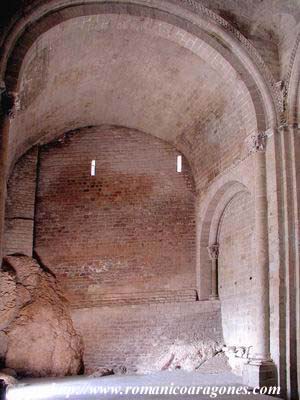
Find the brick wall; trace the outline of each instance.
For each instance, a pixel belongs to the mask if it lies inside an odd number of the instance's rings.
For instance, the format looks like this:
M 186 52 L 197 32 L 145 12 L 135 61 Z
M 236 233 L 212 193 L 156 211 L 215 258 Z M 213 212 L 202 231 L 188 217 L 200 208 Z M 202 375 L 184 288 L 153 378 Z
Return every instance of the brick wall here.
M 118 298 L 129 298 L 135 293 L 158 292 L 157 297 L 161 297 L 161 291 L 183 290 L 183 297 L 195 299 L 195 283 L 195 256 L 194 185 L 189 165 L 183 159 L 183 173 L 176 173 L 176 157 L 178 153 L 174 147 L 154 137 L 132 130 L 112 128 L 90 128 L 66 137 L 63 141 L 50 144 L 41 149 L 37 203 L 35 249 L 41 259 L 59 278 L 66 289 L 73 306 L 105 304 L 105 296 L 114 295 Z M 97 172 L 95 177 L 90 176 L 90 164 L 95 158 Z
M 8 184 L 6 205 L 5 228 L 5 237 L 4 254 L 22 253 L 30 256 L 32 255 L 33 241 L 34 212 L 35 204 L 36 179 L 37 161 L 37 155 L 38 151 L 37 147 L 33 147 L 30 151 L 25 154 L 17 163 L 10 177 Z
M 252 196 L 246 192 L 241 192 L 235 196 L 225 210 L 222 221 L 219 236 L 219 294 L 222 306 L 222 322 L 224 333 L 224 338 L 227 345 L 232 346 L 242 346 L 249 347 L 255 345 L 255 317 L 256 281 L 253 259 L 255 255 L 254 230 L 254 206 Z
M 214 96 L 207 98 L 205 109 L 202 110 L 201 117 L 197 123 L 185 131 L 183 135 L 178 139 L 177 144 L 188 155 L 194 174 L 197 190 L 204 192 L 211 182 L 221 173 L 241 160 L 241 156 L 244 146 L 244 142 L 247 136 L 256 132 L 257 127 L 252 118 L 253 107 L 250 97 L 244 94 L 243 89 L 243 85 L 237 83 L 236 88 L 235 95 L 229 99 L 224 97 L 221 92 L 221 86 L 219 89 L 219 94 L 217 102 Z
M 84 354 L 85 371 L 88 373 L 99 367 L 112 368 L 123 366 L 127 367 L 127 372 L 158 370 L 162 368 L 164 363 L 164 354 L 168 354 L 169 349 L 175 342 L 184 345 L 195 345 L 200 342 L 205 346 L 213 342 L 223 343 L 221 323 L 220 307 L 218 302 L 209 302 L 204 302 L 140 305 L 120 307 L 108 307 L 88 309 L 73 310 L 72 318 L 78 331 L 82 334 L 85 349 Z

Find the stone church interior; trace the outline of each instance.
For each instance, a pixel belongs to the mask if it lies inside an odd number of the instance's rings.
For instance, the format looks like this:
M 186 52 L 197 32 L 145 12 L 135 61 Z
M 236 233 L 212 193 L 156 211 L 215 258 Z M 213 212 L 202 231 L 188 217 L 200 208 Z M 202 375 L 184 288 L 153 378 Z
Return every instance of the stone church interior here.
M 299 220 L 300 204 L 300 2 L 294 0 L 2 0 L 0 7 L 0 88 L 1 94 L 0 127 L 0 216 L 1 267 L 0 277 L 0 380 L 17 382 L 25 378 L 100 377 L 113 374 L 114 379 L 129 379 L 136 376 L 161 378 L 165 374 L 187 374 L 198 382 L 212 376 L 216 385 L 226 376 L 250 387 L 279 386 L 281 399 L 299 400 L 300 374 Z

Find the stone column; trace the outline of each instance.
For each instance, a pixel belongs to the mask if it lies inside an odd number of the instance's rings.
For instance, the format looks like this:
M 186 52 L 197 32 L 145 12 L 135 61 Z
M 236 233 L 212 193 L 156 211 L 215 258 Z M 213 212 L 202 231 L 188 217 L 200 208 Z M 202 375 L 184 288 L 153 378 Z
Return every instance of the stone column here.
M 284 293 L 281 295 L 284 300 L 281 304 L 281 312 L 285 314 L 285 341 L 286 345 L 281 347 L 285 350 L 286 364 L 282 369 L 285 369 L 282 380 L 286 380 L 286 391 L 285 396 L 289 399 L 295 399 L 300 398 L 300 261 L 299 256 L 300 244 L 300 227 L 299 223 L 300 219 L 300 190 L 300 162 L 299 158 L 300 140 L 300 125 L 296 124 L 287 124 L 287 122 L 279 128 L 279 133 L 282 156 L 282 168 L 281 168 L 283 187 L 283 206 L 285 210 L 284 245 L 285 247 L 284 252 L 285 256 L 282 262 L 284 270 L 284 274 L 281 278 L 284 286 Z
M 258 133 L 257 135 L 253 135 L 248 142 L 249 148 L 249 152 L 254 159 L 255 177 L 255 246 L 256 250 L 255 255 L 256 277 L 257 286 L 256 287 L 257 302 L 255 319 L 256 323 L 256 347 L 250 363 L 246 365 L 244 372 L 244 383 L 252 387 L 257 386 L 268 386 L 276 384 L 276 368 L 270 357 L 270 324 L 269 295 L 269 261 L 268 238 L 268 206 L 267 193 L 266 170 L 266 162 L 265 153 L 267 141 L 267 133 Z
M 219 246 L 218 244 L 214 244 L 212 245 L 207 247 L 208 252 L 211 260 L 211 291 L 210 298 L 211 300 L 218 299 L 218 262 L 219 250 Z

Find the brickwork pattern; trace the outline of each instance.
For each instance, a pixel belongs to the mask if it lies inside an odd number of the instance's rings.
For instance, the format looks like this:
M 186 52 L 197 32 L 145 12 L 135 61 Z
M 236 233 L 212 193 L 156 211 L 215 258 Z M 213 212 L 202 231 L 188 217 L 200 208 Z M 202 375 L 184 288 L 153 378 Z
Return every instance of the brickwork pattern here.
M 5 242 L 4 253 L 7 254 L 21 253 L 30 256 L 32 255 L 33 241 L 33 233 L 34 217 L 35 203 L 36 181 L 37 157 L 38 150 L 35 146 L 18 161 L 12 173 L 8 183 L 6 207 L 5 228 Z
M 159 304 L 117 307 L 108 307 L 88 309 L 73 310 L 72 316 L 75 327 L 82 335 L 85 349 L 84 356 L 85 372 L 89 373 L 97 368 L 113 368 L 123 366 L 127 367 L 127 372 L 134 372 L 138 369 L 142 368 L 154 369 L 157 364 L 158 357 L 168 352 L 169 347 L 179 340 L 183 344 L 195 344 L 199 342 L 207 343 L 214 342 L 223 343 L 220 309 L 219 302 L 192 302 L 188 303 Z
M 178 152 L 174 147 L 158 139 L 132 130 L 112 128 L 102 129 L 93 128 L 67 137 L 64 142 L 46 146 L 40 153 L 40 165 L 37 204 L 35 250 L 41 259 L 60 279 L 73 303 L 89 302 L 94 305 L 97 298 L 100 304 L 102 296 L 109 293 L 116 295 L 154 291 L 164 291 L 195 288 L 195 192 L 191 171 L 184 158 L 182 173 L 176 173 L 176 159 Z M 90 175 L 91 161 L 96 159 L 96 177 Z

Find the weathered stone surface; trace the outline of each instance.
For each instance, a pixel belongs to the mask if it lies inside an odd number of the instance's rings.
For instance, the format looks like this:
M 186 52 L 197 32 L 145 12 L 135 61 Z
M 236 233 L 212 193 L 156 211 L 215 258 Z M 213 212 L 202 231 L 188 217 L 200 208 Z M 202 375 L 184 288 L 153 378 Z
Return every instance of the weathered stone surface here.
M 17 299 L 15 308 L 16 318 L 6 327 L 7 341 L 7 348 L 5 360 L 6 367 L 13 368 L 20 376 L 62 376 L 76 374 L 80 372 L 82 365 L 82 347 L 81 340 L 74 329 L 69 313 L 67 303 L 58 287 L 55 277 L 41 269 L 38 263 L 30 257 L 24 256 L 10 256 L 5 258 L 6 266 L 15 271 L 14 281 L 18 288 L 15 292 Z
M 4 363 L 5 357 L 7 350 L 8 339 L 6 334 L 2 331 L 0 331 L 0 365 L 3 365 Z
M 243 375 L 244 367 L 249 361 L 249 355 L 251 348 L 240 347 L 230 346 L 224 346 L 223 351 L 227 358 L 228 358 L 228 362 L 233 372 L 238 375 L 241 376 Z
M 4 271 L 0 271 L 0 330 L 5 329 L 9 324 L 16 316 L 17 298 L 17 292 L 16 283 L 13 276 L 8 272 Z
M 160 348 L 154 358 L 154 359 L 158 360 L 153 364 L 146 365 L 146 363 L 139 367 L 138 373 L 148 373 L 160 370 L 172 370 L 181 369 L 189 372 L 197 370 L 204 362 L 212 358 L 220 351 L 222 346 L 219 343 L 212 340 L 200 341 L 202 340 L 187 343 L 187 342 L 180 340 L 176 340 L 173 345 L 168 348 L 163 353 Z
M 113 373 L 116 375 L 124 375 L 128 373 L 128 371 L 126 367 L 127 366 L 121 365 L 113 368 Z
M 51 305 L 36 303 L 27 306 L 22 310 L 19 318 L 11 326 L 8 336 L 8 350 L 6 356 L 6 365 L 17 370 L 21 375 L 46 376 L 59 376 L 77 374 L 80 369 L 80 342 L 72 327 L 71 322 L 63 314 L 63 310 L 59 310 Z
M 5 369 L 1 370 L 0 371 L 0 385 L 3 381 L 6 386 L 8 386 L 13 385 L 17 383 L 18 383 L 17 379 L 11 374 L 9 370 Z
M 113 375 L 115 374 L 113 370 L 112 369 L 104 368 L 97 368 L 93 373 L 88 376 L 93 377 L 99 377 Z
M 219 303 L 214 301 L 200 302 L 174 302 L 157 304 L 122 306 L 99 307 L 80 309 L 72 309 L 72 317 L 75 327 L 83 338 L 85 351 L 84 356 L 85 371 L 88 375 L 93 373 L 100 367 L 105 367 L 114 371 L 115 375 L 124 374 L 120 367 L 126 367 L 126 374 L 130 375 L 157 372 L 161 371 L 170 360 L 174 351 L 177 356 L 169 365 L 169 369 L 175 369 L 178 364 L 186 370 L 189 360 L 183 360 L 183 352 L 191 350 L 191 357 L 196 357 L 192 366 L 197 366 L 207 357 L 216 353 L 224 343 L 222 334 L 221 319 L 221 312 Z
M 197 371 L 201 373 L 214 374 L 218 374 L 223 373 L 232 372 L 232 370 L 228 362 L 228 358 L 223 351 L 218 353 L 214 356 L 203 363 L 197 370 Z

